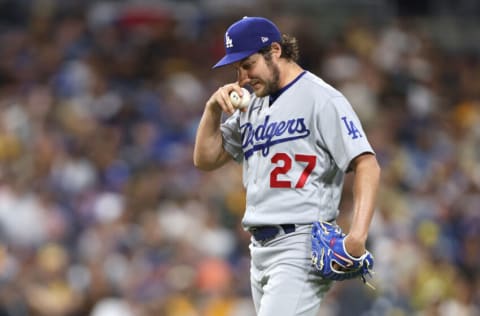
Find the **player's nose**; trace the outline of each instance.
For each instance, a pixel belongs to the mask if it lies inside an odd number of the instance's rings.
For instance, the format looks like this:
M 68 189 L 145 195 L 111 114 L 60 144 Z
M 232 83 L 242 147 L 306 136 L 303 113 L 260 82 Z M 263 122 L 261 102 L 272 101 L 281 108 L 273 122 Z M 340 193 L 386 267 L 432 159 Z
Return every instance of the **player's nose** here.
M 242 86 L 246 84 L 250 81 L 250 79 L 248 75 L 247 71 L 244 70 L 240 68 L 238 68 L 237 71 L 237 80 L 240 86 Z

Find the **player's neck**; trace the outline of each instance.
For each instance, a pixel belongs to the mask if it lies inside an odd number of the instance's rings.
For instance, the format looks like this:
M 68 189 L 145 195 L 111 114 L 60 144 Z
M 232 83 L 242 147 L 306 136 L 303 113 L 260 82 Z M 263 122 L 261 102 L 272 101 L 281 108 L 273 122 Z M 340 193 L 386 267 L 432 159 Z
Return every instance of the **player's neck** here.
M 287 84 L 282 86 L 279 90 L 274 93 L 271 93 L 269 96 L 269 106 L 271 106 L 279 96 L 298 80 L 300 79 L 300 77 L 306 72 L 301 68 L 300 67 L 300 72 L 291 80 L 289 80 Z M 294 74 L 298 73 L 295 70 Z
M 297 78 L 304 70 L 304 69 L 300 67 L 297 63 L 293 62 L 287 62 L 283 65 L 283 70 L 281 71 L 280 82 L 280 87 L 282 88 L 286 86 L 291 82 Z

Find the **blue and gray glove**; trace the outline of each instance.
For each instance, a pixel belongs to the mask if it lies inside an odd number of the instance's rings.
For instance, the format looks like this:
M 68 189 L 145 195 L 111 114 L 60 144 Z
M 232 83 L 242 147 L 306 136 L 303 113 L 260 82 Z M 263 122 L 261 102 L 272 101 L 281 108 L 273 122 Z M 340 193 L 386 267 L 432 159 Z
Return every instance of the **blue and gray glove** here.
M 374 263 L 373 255 L 367 250 L 361 257 L 353 257 L 346 251 L 344 241 L 346 235 L 342 231 L 338 225 L 327 222 L 323 222 L 319 221 L 314 223 L 312 229 L 312 264 L 316 273 L 326 279 L 340 281 L 360 277 L 364 283 L 368 284 L 366 280 L 367 275 L 371 276 Z

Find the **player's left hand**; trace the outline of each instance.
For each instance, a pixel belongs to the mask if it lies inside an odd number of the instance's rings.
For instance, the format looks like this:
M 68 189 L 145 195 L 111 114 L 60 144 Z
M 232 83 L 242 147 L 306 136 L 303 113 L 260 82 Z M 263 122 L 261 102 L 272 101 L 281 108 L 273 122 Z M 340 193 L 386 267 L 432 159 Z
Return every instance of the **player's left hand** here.
M 346 248 L 345 238 L 346 236 L 338 225 L 327 222 L 314 222 L 312 229 L 312 264 L 316 273 L 327 279 L 340 281 L 360 277 L 366 283 L 365 277 L 371 274 L 374 263 L 373 257 L 369 251 L 365 250 L 358 256 L 355 255 L 358 253 L 349 253 Z M 359 251 L 362 247 L 360 242 L 360 247 L 352 251 Z M 354 241 L 352 237 L 351 241 Z

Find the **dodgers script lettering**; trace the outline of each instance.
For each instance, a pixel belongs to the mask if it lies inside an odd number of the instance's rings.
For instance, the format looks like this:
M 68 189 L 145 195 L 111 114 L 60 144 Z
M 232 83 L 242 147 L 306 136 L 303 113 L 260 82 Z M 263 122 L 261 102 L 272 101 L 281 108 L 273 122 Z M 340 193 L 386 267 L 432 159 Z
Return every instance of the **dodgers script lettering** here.
M 252 123 L 248 122 L 241 126 L 240 126 L 242 138 L 242 147 L 244 151 L 244 156 L 246 160 L 256 151 L 261 151 L 263 156 L 266 157 L 269 153 L 270 147 L 277 144 L 307 137 L 310 135 L 310 131 L 305 124 L 304 118 L 298 118 L 285 121 L 276 121 L 270 122 L 270 116 L 266 116 L 263 122 L 255 128 Z

